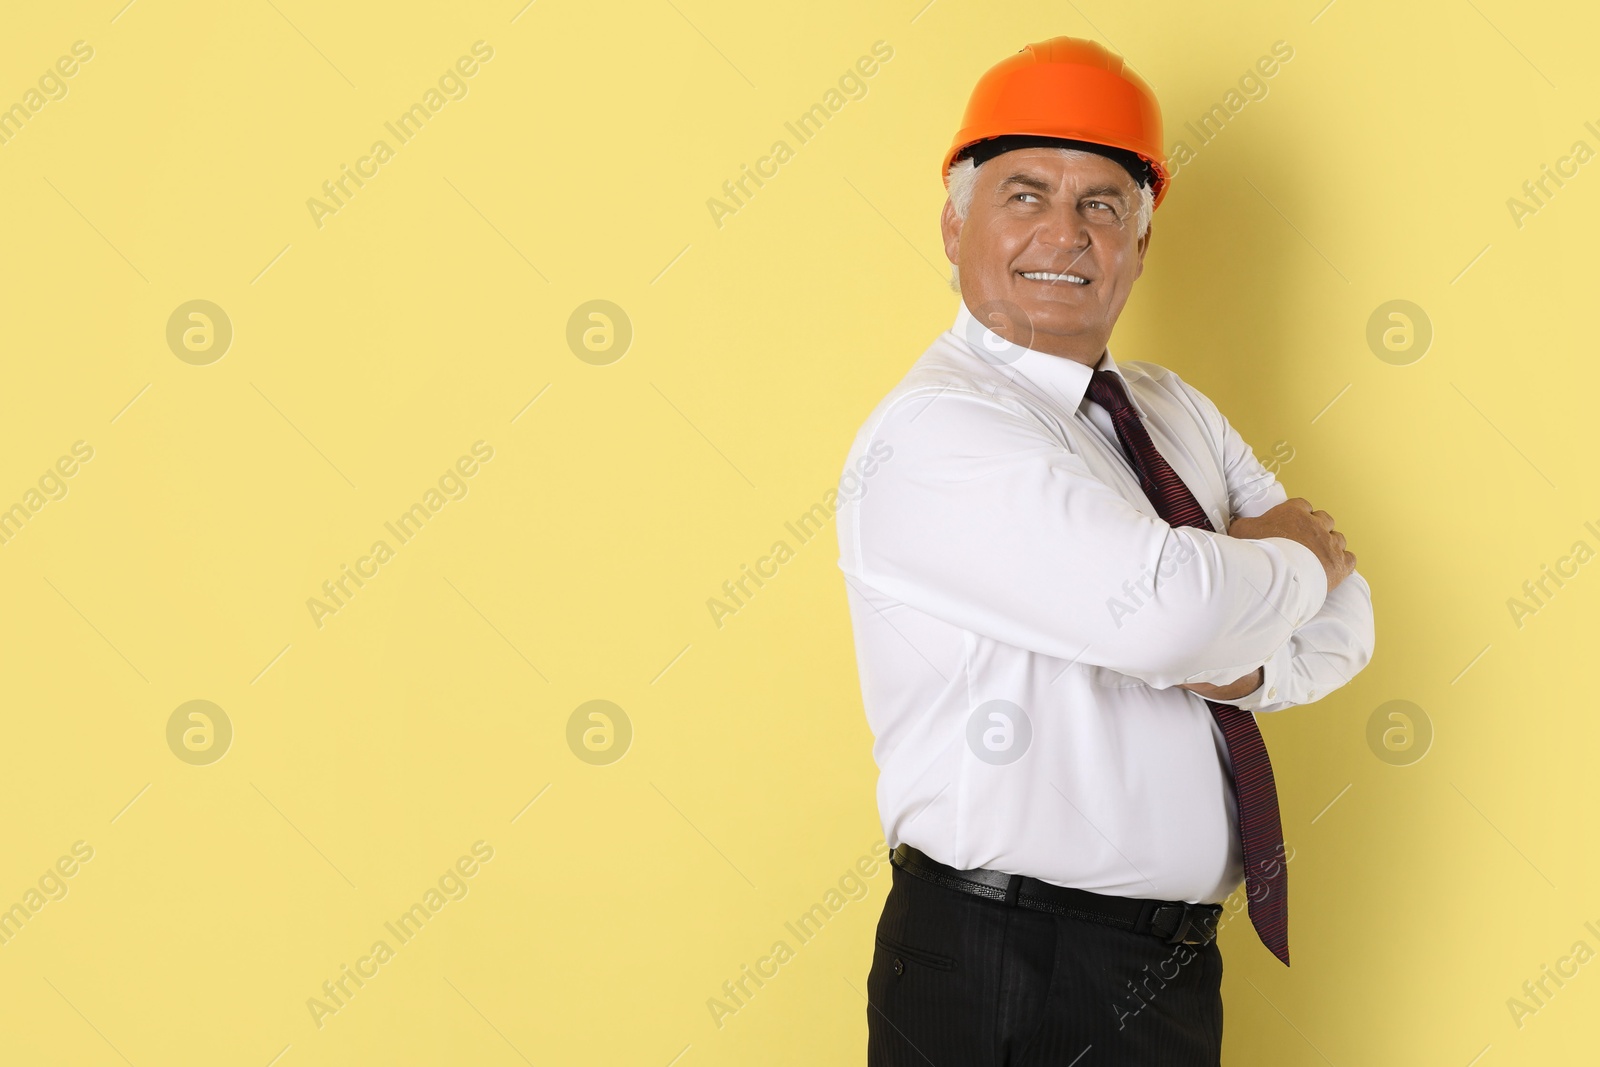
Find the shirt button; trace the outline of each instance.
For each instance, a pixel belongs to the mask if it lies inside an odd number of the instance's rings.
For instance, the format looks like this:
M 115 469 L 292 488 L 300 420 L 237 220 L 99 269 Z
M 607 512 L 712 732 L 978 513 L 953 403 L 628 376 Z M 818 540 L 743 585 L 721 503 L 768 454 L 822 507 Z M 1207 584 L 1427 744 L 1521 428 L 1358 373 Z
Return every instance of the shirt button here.
M 1269 699 L 1275 699 L 1277 695 L 1277 691 L 1276 687 L 1271 687 L 1268 691 L 1267 695 Z
M 903 975 L 904 969 L 904 964 L 902 960 L 896 957 L 893 962 L 893 970 L 896 976 Z

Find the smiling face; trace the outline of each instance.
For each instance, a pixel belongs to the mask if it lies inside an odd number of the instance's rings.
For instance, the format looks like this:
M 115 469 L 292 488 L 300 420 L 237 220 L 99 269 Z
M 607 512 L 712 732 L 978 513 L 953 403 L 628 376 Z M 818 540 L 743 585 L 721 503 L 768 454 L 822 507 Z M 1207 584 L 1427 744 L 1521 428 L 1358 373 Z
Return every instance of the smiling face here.
M 1120 164 L 1096 153 L 1072 157 L 1047 147 L 1008 151 L 982 164 L 976 172 L 971 204 L 963 220 L 947 200 L 941 222 L 947 258 L 958 266 L 963 301 L 985 326 L 1014 343 L 1093 366 L 1098 361 L 1135 280 L 1140 276 L 1151 233 L 1137 234 L 1138 187 Z

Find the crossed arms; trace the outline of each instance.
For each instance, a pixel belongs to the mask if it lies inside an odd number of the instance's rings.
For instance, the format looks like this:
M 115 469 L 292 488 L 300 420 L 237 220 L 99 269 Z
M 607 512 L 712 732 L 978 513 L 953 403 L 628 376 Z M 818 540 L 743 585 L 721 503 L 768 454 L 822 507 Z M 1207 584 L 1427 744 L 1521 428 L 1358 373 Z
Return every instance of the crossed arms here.
M 934 398 L 912 394 L 886 411 L 874 434 L 894 446 L 894 461 L 885 464 L 860 502 L 862 580 L 927 614 L 1018 647 L 1135 677 L 1158 690 L 1178 686 L 1249 710 L 1272 711 L 1312 701 L 1343 685 L 1369 662 L 1374 644 L 1370 588 L 1353 567 L 1334 586 L 1321 554 L 1260 517 L 1287 501 L 1287 493 L 1207 398 L 1182 385 L 1222 458 L 1234 528 L 1252 533 L 1247 537 L 1169 525 L 1140 511 L 1099 479 L 1021 406 L 993 396 L 944 391 Z M 1136 580 L 1153 592 L 1130 612 L 1108 610 Z M 1327 519 L 1323 549 L 1332 554 L 1332 522 Z

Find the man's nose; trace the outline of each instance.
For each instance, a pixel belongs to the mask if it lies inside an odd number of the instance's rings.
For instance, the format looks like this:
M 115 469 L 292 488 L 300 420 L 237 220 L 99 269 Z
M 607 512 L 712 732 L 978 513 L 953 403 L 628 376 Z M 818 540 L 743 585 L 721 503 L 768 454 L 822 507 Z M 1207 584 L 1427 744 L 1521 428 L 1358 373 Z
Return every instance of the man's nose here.
M 1063 208 L 1042 221 L 1041 231 L 1038 236 L 1042 243 L 1061 250 L 1076 253 L 1087 249 L 1091 242 L 1090 230 L 1086 222 L 1077 212 Z

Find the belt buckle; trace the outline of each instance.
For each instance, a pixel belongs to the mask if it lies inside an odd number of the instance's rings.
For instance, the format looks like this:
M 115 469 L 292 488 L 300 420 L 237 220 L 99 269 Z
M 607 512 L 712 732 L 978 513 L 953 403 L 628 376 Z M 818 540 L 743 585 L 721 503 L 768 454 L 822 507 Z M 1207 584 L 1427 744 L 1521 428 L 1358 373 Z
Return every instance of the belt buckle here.
M 1208 944 L 1216 935 L 1206 920 L 1209 916 L 1208 910 L 1187 902 L 1163 906 L 1155 912 L 1156 917 L 1173 910 L 1180 911 L 1173 934 L 1165 941 L 1169 944 L 1180 944 L 1199 945 Z M 1191 930 L 1198 936 L 1190 937 Z

